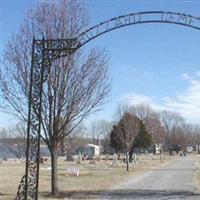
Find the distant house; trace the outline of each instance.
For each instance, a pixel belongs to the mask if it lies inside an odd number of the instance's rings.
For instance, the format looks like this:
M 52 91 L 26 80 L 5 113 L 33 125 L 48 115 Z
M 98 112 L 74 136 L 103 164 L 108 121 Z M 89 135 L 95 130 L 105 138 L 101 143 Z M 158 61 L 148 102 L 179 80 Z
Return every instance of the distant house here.
M 163 149 L 163 145 L 159 143 L 155 143 L 157 144 L 154 144 L 154 154 L 156 155 L 160 154 L 162 149 Z
M 200 145 L 197 144 L 193 146 L 193 150 L 197 152 L 199 155 L 200 151 Z
M 82 147 L 78 147 L 76 150 L 76 154 L 81 155 L 85 155 L 94 157 L 92 156 L 98 156 L 100 155 L 100 151 L 101 147 L 98 145 L 90 144 L 88 144 Z
M 192 153 L 193 151 L 194 150 L 192 145 L 188 145 L 186 148 L 187 153 Z

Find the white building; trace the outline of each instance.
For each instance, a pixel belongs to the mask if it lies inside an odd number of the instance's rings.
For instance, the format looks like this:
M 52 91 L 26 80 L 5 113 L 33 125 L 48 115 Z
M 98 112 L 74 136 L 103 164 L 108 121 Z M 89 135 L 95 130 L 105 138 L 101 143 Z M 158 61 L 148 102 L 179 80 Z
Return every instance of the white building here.
M 98 145 L 90 144 L 88 144 L 83 147 L 81 147 L 77 148 L 76 153 L 79 155 L 96 156 L 99 156 L 100 154 L 101 147 Z
M 155 144 L 154 149 L 154 151 L 156 155 L 160 154 L 161 150 L 163 149 L 163 145 L 159 143 L 157 144 Z
M 98 145 L 91 144 L 87 144 L 87 147 L 92 150 L 94 156 L 99 156 L 100 154 L 100 146 Z

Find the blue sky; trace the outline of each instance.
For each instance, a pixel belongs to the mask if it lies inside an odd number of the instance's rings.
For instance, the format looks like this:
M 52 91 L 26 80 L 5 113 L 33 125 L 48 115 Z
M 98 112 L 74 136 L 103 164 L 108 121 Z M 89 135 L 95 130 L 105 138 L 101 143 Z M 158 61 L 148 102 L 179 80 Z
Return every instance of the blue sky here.
M 114 117 L 115 110 L 118 102 L 125 99 L 133 104 L 142 103 L 147 103 L 157 110 L 167 109 L 180 112 L 189 122 L 200 123 L 200 31 L 195 30 L 187 27 L 169 24 L 142 24 L 121 28 L 103 35 L 87 44 L 88 48 L 96 46 L 106 48 L 110 55 L 110 71 L 112 82 L 112 91 L 108 102 L 99 113 L 90 117 L 88 121 L 104 118 L 111 121 Z M 200 16 L 200 3 L 197 1 L 144 1 L 122 0 L 87 0 L 86 4 L 89 10 L 92 26 L 100 22 L 113 17 L 134 12 L 156 10 L 180 12 L 196 16 Z M 0 15 L 1 23 L 0 50 L 2 52 L 4 46 L 8 40 L 17 29 L 22 21 L 27 8 L 31 6 L 35 6 L 36 1 L 15 0 L 0 0 L 1 4 L 1 11 Z M 8 123 L 8 119 L 14 122 L 14 118 L 1 113 L 1 121 L 4 126 Z

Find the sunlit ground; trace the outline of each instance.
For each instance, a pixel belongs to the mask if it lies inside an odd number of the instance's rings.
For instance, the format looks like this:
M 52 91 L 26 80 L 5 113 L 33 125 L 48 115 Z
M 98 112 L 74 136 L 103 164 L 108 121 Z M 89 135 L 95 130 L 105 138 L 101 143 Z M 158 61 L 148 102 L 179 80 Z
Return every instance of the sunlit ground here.
M 146 171 L 151 169 L 160 165 L 164 165 L 168 162 L 170 162 L 173 158 L 166 157 L 165 163 L 161 163 L 159 156 L 147 155 L 142 155 L 138 157 L 138 164 L 130 164 L 130 172 L 126 173 L 126 165 L 119 162 L 117 167 L 112 167 L 112 160 L 106 160 L 98 161 L 90 163 L 90 161 L 85 161 L 81 164 L 77 164 L 77 161 L 72 162 L 68 162 L 64 161 L 64 158 L 59 158 L 58 163 L 59 168 L 58 172 L 59 176 L 59 187 L 60 193 L 58 198 L 51 198 L 51 192 L 50 161 L 49 158 L 47 164 L 40 164 L 40 170 L 39 199 L 62 199 L 67 198 L 72 199 L 82 196 L 86 200 L 88 195 L 93 195 L 93 196 L 97 193 L 102 192 L 109 188 L 113 188 L 117 185 L 126 180 L 140 175 Z M 17 188 L 21 178 L 24 173 L 24 169 L 25 163 L 16 163 L 12 161 L 8 161 L 0 165 L 0 200 L 9 200 L 14 198 L 17 191 Z M 80 169 L 80 176 L 76 176 L 67 174 L 67 169 Z M 196 186 L 200 188 L 200 170 L 198 170 L 195 177 L 194 176 Z M 192 155 L 195 158 L 196 162 L 200 169 L 200 157 Z
M 58 164 L 59 168 L 58 172 L 59 176 L 59 182 L 60 198 L 69 197 L 71 198 L 78 193 L 85 191 L 87 196 L 87 191 L 94 192 L 103 191 L 118 184 L 122 181 L 124 181 L 129 178 L 137 176 L 148 170 L 161 164 L 159 156 L 154 156 L 151 155 L 147 156 L 139 156 L 138 159 L 139 159 L 137 164 L 131 164 L 129 173 L 126 172 L 126 165 L 121 163 L 116 167 L 112 167 L 112 161 L 108 160 L 96 161 L 96 163 L 91 164 L 90 161 L 84 161 L 81 165 L 74 162 L 68 162 L 64 161 L 64 158 L 59 158 Z M 21 177 L 24 173 L 24 163 L 17 163 L 8 161 L 0 165 L 0 199 L 11 199 L 15 196 L 19 182 Z M 50 196 L 51 187 L 50 166 L 50 159 L 47 164 L 40 164 L 40 178 L 39 191 L 40 199 L 53 199 Z M 72 168 L 80 169 L 80 176 L 75 176 L 67 174 L 67 170 Z M 168 162 L 170 158 L 166 158 L 166 162 Z

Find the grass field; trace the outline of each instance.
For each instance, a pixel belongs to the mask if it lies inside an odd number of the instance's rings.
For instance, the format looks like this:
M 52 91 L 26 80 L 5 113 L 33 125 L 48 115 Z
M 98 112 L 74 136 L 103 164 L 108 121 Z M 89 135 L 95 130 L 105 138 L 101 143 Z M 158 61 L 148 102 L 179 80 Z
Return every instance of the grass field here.
M 197 167 L 198 167 L 198 171 L 197 169 L 194 179 L 194 181 L 196 186 L 199 190 L 200 192 L 200 156 L 196 156 L 195 158 Z
M 71 199 L 75 198 L 77 199 L 81 199 L 81 196 L 88 195 L 103 191 L 110 187 L 112 187 L 127 179 L 131 177 L 135 177 L 152 168 L 157 166 L 161 164 L 158 156 L 152 156 L 138 156 L 139 160 L 137 164 L 130 165 L 130 172 L 126 173 L 126 166 L 122 164 L 116 167 L 111 166 L 112 161 L 97 161 L 96 164 L 90 164 L 89 161 L 84 161 L 81 165 L 74 162 L 66 162 L 63 158 L 59 158 L 58 163 L 59 187 L 60 193 L 57 198 L 52 198 L 50 195 L 51 188 L 50 175 L 51 172 L 50 167 L 50 162 L 40 165 L 40 174 L 39 195 L 41 200 L 46 199 L 50 200 L 57 199 Z M 8 200 L 13 199 L 17 191 L 17 188 L 21 177 L 24 173 L 24 163 L 13 163 L 7 162 L 0 165 L 0 200 Z M 80 176 L 67 175 L 66 170 L 70 168 L 76 168 L 80 170 Z

